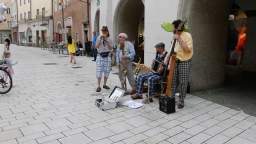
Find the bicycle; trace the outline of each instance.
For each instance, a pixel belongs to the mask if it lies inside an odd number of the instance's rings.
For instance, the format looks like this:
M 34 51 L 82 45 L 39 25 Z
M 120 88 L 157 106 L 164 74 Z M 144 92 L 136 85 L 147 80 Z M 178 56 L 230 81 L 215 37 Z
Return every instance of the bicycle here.
M 9 72 L 8 71 L 8 67 L 5 62 L 6 61 L 0 61 L 0 94 L 5 94 L 9 92 L 12 88 L 13 85 L 12 78 Z

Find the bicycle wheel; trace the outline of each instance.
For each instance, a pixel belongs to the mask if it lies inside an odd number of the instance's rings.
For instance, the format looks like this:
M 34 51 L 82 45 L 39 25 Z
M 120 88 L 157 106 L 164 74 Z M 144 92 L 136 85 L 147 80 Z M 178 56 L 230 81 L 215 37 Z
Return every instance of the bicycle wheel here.
M 4 94 L 8 93 L 11 89 L 12 87 L 12 79 L 10 74 L 4 69 L 0 69 L 0 94 Z

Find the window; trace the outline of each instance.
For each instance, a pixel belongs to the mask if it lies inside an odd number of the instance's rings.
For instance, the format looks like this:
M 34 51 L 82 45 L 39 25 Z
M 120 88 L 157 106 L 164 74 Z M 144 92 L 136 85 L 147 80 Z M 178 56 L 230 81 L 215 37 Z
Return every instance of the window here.
M 42 17 L 45 17 L 45 8 L 42 8 Z
M 26 21 L 26 12 L 24 12 L 24 18 Z
M 22 20 L 23 19 L 22 12 L 20 15 L 20 20 Z
M 26 4 L 26 0 L 24 0 L 24 6 Z
M 31 12 L 29 10 L 28 15 L 28 19 L 31 19 Z
M 28 3 L 30 3 L 30 0 L 28 0 Z
M 20 7 L 22 4 L 22 0 L 20 0 Z
M 10 14 L 10 8 L 7 8 L 7 12 L 6 10 L 7 14 Z
M 39 11 L 40 12 L 38 8 L 37 10 L 37 15 L 39 15 Z

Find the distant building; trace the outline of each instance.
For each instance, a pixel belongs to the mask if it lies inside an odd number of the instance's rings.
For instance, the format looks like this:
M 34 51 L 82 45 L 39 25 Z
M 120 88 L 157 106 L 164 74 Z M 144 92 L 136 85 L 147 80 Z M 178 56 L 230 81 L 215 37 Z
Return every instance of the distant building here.
M 12 20 L 10 13 L 10 7 L 12 3 L 10 0 L 0 0 L 0 3 L 4 3 L 7 7 L 7 10 L 4 15 L 6 19 L 6 21 L 0 23 L 0 43 L 3 43 L 6 38 L 12 39 L 11 38 L 11 18 Z
M 52 0 L 18 0 L 17 6 L 18 4 L 19 28 L 19 38 L 20 44 L 38 46 L 45 45 L 52 42 L 53 38 L 53 29 L 52 4 Z
M 12 39 L 12 43 L 18 44 L 18 12 L 16 0 L 11 0 L 11 4 L 12 3 L 10 7 L 11 23 L 11 31 Z
M 54 20 L 54 31 L 55 41 L 57 42 L 66 41 L 67 36 L 72 36 L 72 37 L 75 41 L 79 41 L 83 43 L 83 44 L 89 40 L 90 40 L 90 36 L 89 34 L 90 32 L 88 14 L 88 0 L 54 0 L 54 14 L 53 12 Z

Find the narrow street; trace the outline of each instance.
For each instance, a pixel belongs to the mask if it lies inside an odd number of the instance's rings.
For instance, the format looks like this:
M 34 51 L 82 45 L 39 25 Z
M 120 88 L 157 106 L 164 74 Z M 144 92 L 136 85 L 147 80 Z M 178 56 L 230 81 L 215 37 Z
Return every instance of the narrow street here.
M 256 144 L 256 117 L 248 115 L 241 111 L 234 110 L 195 96 L 187 96 L 184 110 L 179 110 L 174 114 L 167 115 L 159 111 L 157 99 L 152 104 L 146 105 L 139 109 L 130 109 L 126 107 L 121 107 L 111 110 L 103 112 L 96 107 L 94 103 L 96 98 L 100 95 L 106 93 L 110 93 L 110 91 L 104 90 L 100 93 L 96 93 L 95 62 L 90 61 L 93 58 L 83 57 L 78 57 L 78 65 L 69 65 L 67 56 L 55 54 L 47 50 L 42 50 L 38 48 L 11 46 L 13 61 L 18 61 L 18 64 L 14 66 L 15 73 L 14 86 L 10 93 L 0 96 L 0 144 L 105 144 L 153 144 L 157 143 L 162 144 L 176 144 L 180 143 L 185 144 L 196 144 L 200 143 L 211 144 L 220 144 L 224 143 L 233 144 Z M 108 85 L 112 88 L 120 83 L 116 75 L 111 74 Z

